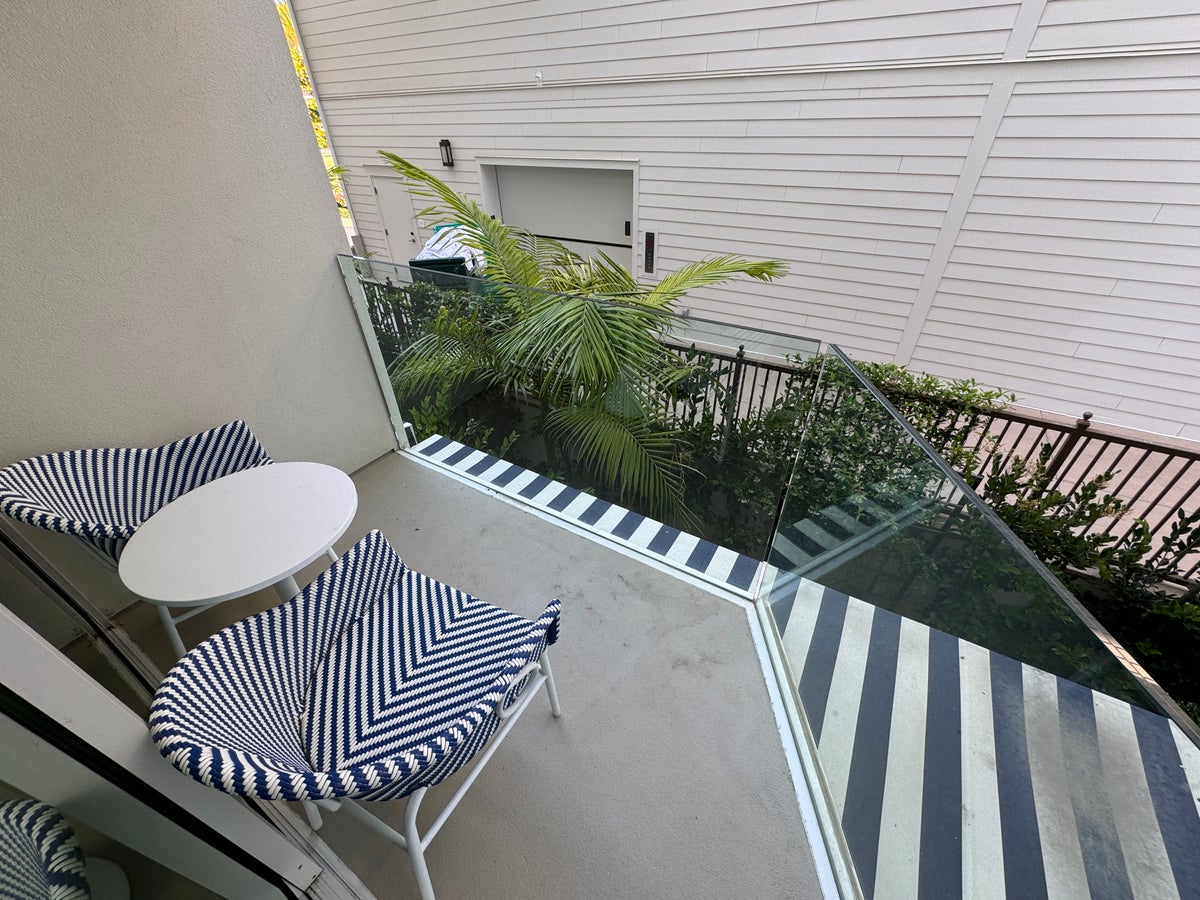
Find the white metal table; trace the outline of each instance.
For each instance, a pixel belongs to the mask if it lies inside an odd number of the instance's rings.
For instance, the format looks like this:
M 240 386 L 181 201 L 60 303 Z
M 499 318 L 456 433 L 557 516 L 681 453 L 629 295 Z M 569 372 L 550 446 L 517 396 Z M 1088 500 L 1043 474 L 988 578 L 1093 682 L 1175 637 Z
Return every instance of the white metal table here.
M 176 498 L 140 525 L 122 552 L 119 563 L 119 576 L 129 589 L 155 606 L 173 648 L 180 658 L 186 651 L 175 625 L 214 605 L 272 586 L 284 601 L 299 593 L 293 574 L 323 555 L 338 559 L 331 546 L 347 529 L 357 509 L 357 492 L 349 476 L 334 467 L 312 462 L 283 462 L 252 468 L 213 480 Z M 171 616 L 171 609 L 190 608 L 184 615 Z

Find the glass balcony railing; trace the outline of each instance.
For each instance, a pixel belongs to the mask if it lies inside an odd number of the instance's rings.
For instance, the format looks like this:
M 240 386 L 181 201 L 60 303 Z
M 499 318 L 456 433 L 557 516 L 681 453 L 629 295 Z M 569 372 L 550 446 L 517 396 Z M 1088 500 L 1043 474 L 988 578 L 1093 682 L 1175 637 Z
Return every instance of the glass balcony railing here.
M 1175 840 L 1193 856 L 1200 837 L 1192 789 L 1200 770 L 1196 726 L 1015 537 L 835 346 L 825 355 L 773 539 L 758 601 L 760 616 L 774 636 L 775 664 L 794 701 L 794 722 L 828 843 L 846 848 L 848 867 L 840 872 L 847 894 L 867 896 L 1058 896 L 1078 890 L 1096 896 L 1132 896 L 1152 883 L 1165 885 L 1163 896 L 1192 878 L 1190 861 L 1179 868 L 1171 857 Z M 1143 837 L 1128 826 L 1136 817 L 1167 852 L 1145 854 Z M 1180 819 L 1155 819 L 1155 810 L 1180 809 Z
M 777 588 L 800 577 L 1092 688 L 1142 705 L 1148 702 L 1140 686 L 1102 640 L 1091 617 L 927 444 L 914 432 L 837 347 L 825 358 L 767 559 Z
M 726 355 L 748 354 L 752 357 L 787 365 L 797 360 L 810 359 L 819 353 L 821 343 L 818 339 L 783 334 L 750 327 L 740 327 L 695 317 L 690 314 L 679 316 L 673 316 L 667 336 L 669 342 L 683 347 L 694 345 L 700 349 Z
M 1193 785 L 1200 784 L 1200 731 L 835 347 L 818 357 L 816 341 L 780 338 L 620 302 L 570 297 L 372 260 L 341 259 L 346 279 L 363 303 L 402 417 L 420 440 L 439 433 L 763 562 L 751 592 L 825 840 L 844 897 L 1022 896 L 1176 896 L 1161 886 L 1196 883 L 1200 826 Z M 639 470 L 638 452 L 655 460 Z
M 820 341 L 740 328 L 618 300 L 589 299 L 506 285 L 452 273 L 366 259 L 342 259 L 364 293 L 371 323 L 403 420 L 411 425 L 418 441 L 438 433 L 756 559 L 763 559 L 812 386 L 810 368 L 797 369 L 798 362 L 816 357 Z
M 445 271 L 343 256 L 341 265 L 362 293 L 399 409 L 419 441 L 438 433 L 767 563 L 761 594 L 784 630 L 796 584 L 813 584 L 1127 702 L 1158 710 L 1171 702 L 1101 627 L 835 346 L 820 357 L 818 341 L 741 328 L 619 301 L 592 299 L 506 285 Z M 634 478 L 638 452 L 652 460 Z

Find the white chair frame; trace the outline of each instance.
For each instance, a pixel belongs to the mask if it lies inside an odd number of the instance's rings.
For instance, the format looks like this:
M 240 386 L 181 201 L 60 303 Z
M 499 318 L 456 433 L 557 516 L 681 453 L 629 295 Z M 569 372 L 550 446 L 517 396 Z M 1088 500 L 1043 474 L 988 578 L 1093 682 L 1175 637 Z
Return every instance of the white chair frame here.
M 368 811 L 358 802 L 348 798 L 301 801 L 311 827 L 317 832 L 324 826 L 319 807 L 331 811 L 343 810 L 376 832 L 407 851 L 422 900 L 436 900 L 424 856 L 425 851 L 508 734 L 530 705 L 540 689 L 545 686 L 554 718 L 561 716 L 561 709 L 547 650 L 543 649 L 538 661 L 529 663 L 512 681 L 509 692 L 514 692 L 530 674 L 534 678 L 525 688 L 520 699 L 510 707 L 505 706 L 508 696 L 498 705 L 503 723 L 473 765 L 463 781 L 428 830 L 422 836 L 417 825 L 417 814 L 428 787 L 420 787 L 408 796 L 404 814 L 403 833 L 399 832 Z

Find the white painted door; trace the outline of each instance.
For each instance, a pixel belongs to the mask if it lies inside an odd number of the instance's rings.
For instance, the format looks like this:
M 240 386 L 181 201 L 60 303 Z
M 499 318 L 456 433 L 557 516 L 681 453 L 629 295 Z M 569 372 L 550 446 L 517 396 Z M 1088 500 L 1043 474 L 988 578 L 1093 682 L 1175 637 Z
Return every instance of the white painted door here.
M 405 264 L 420 252 L 428 235 L 423 236 L 415 219 L 413 203 L 404 180 L 384 177 L 372 177 L 371 181 L 375 192 L 389 253 L 388 261 Z
M 539 236 L 555 238 L 582 256 L 590 256 L 601 250 L 628 267 L 632 267 L 633 172 L 627 169 L 609 169 L 515 165 L 497 165 L 495 169 L 497 196 L 500 216 L 506 224 L 522 227 Z

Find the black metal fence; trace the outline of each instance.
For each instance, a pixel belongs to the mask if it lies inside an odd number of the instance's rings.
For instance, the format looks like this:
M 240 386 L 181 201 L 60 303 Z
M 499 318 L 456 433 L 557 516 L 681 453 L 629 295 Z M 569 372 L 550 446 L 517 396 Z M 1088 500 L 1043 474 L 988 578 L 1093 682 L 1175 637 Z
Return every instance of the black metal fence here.
M 1091 531 L 1112 536 L 1119 542 L 1131 536 L 1137 519 L 1145 520 L 1154 539 L 1151 558 L 1158 552 L 1160 538 L 1167 534 L 1181 511 L 1187 512 L 1200 508 L 1200 450 L 1174 443 L 1135 436 L 1093 422 L 1089 411 L 1073 423 L 1002 408 L 985 414 L 979 423 L 980 473 L 989 472 L 995 459 L 1004 470 L 1015 456 L 1033 460 L 1045 445 L 1052 447 L 1046 469 L 1050 478 L 1049 487 L 1068 495 L 1098 476 L 1113 472 L 1113 478 L 1104 490 L 1122 501 L 1127 511 L 1119 518 L 1099 521 Z M 1185 557 L 1181 575 L 1186 579 L 1195 579 L 1200 571 L 1200 552 Z
M 981 489 L 994 464 L 1006 472 L 1015 458 L 1034 461 L 1048 445 L 1047 487 L 1069 496 L 1098 476 L 1113 473 L 1104 491 L 1121 500 L 1125 510 L 1120 516 L 1099 520 L 1089 531 L 1113 537 L 1118 544 L 1132 536 L 1138 519 L 1146 521 L 1153 543 L 1146 560 L 1154 559 L 1178 515 L 1200 509 L 1200 449 L 1181 441 L 1161 440 L 1094 423 L 1090 411 L 1074 422 L 1064 417 L 1005 408 L 982 411 L 946 409 L 938 427 L 948 433 L 965 429 L 974 460 L 974 471 Z M 778 366 L 739 356 L 713 356 L 728 372 L 720 380 L 736 397 L 737 416 L 747 416 L 768 408 L 798 379 L 811 380 L 814 369 Z M 1200 551 L 1184 557 L 1179 571 L 1184 580 L 1196 580 L 1200 574 Z
M 1200 508 L 1200 450 L 1180 442 L 1160 441 L 1094 423 L 1089 412 L 1077 421 L 1006 408 L 984 411 L 946 409 L 948 428 L 957 428 L 956 420 L 971 433 L 970 448 L 975 451 L 975 472 L 984 479 L 996 460 L 1003 472 L 1016 457 L 1034 461 L 1048 444 L 1050 487 L 1068 495 L 1100 475 L 1114 473 L 1106 491 L 1121 500 L 1127 510 L 1122 516 L 1100 521 L 1091 530 L 1122 540 L 1130 536 L 1138 519 L 1145 520 L 1154 538 L 1151 558 L 1180 512 Z M 791 391 L 799 393 L 811 385 L 817 366 L 793 366 L 756 359 L 739 350 L 736 354 L 713 352 L 698 354 L 694 349 L 668 345 L 680 359 L 695 362 L 702 374 L 681 386 L 671 404 L 660 412 L 675 422 L 697 420 L 706 415 L 727 431 L 735 421 L 767 411 Z M 363 279 L 370 313 L 386 364 L 390 365 L 402 348 L 418 336 L 422 322 L 421 300 L 411 287 Z M 1184 579 L 1195 580 L 1200 574 L 1199 551 L 1185 558 L 1181 568 Z
M 742 349 L 733 354 L 710 351 L 698 352 L 693 348 L 667 342 L 666 348 L 681 361 L 699 363 L 705 371 L 703 376 L 684 383 L 677 392 L 678 399 L 663 411 L 669 419 L 682 420 L 711 415 L 718 424 L 739 418 L 744 418 L 770 408 L 790 391 L 795 392 L 811 385 L 817 373 L 817 367 L 805 368 L 753 359 Z

